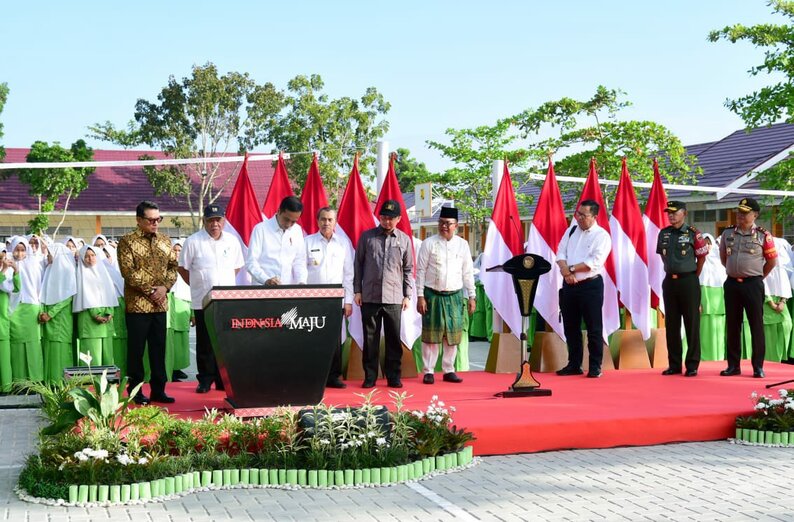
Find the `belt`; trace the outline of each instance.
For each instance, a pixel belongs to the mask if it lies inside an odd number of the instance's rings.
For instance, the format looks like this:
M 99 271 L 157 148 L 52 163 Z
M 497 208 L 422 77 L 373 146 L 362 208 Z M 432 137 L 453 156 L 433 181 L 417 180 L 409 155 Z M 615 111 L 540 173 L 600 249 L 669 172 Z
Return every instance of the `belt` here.
M 763 276 L 752 276 L 738 277 L 734 277 L 728 276 L 728 279 L 741 283 L 750 281 L 761 278 Z
M 667 274 L 671 277 L 670 278 L 674 280 L 687 276 L 695 275 L 697 273 L 693 271 L 694 272 L 679 273 L 675 273 Z
M 597 276 L 590 277 L 585 279 L 579 280 L 578 279 L 576 283 L 572 284 L 564 283 L 568 286 L 574 286 L 597 279 L 601 277 L 600 275 L 595 275 Z
M 425 287 L 426 290 L 429 290 L 433 293 L 442 296 L 449 296 L 454 295 L 460 292 L 461 292 L 461 290 L 449 291 L 440 291 L 429 287 Z

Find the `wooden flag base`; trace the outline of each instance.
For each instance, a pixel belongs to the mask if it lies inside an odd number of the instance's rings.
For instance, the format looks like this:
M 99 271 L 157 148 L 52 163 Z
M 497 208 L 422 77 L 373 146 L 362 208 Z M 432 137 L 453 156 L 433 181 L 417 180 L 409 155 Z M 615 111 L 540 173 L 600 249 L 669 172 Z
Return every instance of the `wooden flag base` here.
M 542 389 L 537 387 L 541 385 L 532 375 L 529 361 L 524 360 L 521 365 L 521 369 L 509 390 L 496 394 L 502 397 L 507 398 L 538 396 L 551 396 L 553 392 L 549 389 Z

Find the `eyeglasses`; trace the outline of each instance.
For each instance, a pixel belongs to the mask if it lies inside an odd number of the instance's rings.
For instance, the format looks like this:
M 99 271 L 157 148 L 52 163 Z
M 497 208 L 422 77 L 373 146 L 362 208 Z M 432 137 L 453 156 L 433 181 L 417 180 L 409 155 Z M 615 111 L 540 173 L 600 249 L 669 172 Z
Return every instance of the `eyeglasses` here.
M 581 218 L 591 217 L 594 215 L 590 214 L 585 214 L 577 210 L 574 213 L 575 216 Z
M 146 221 L 151 225 L 160 224 L 163 220 L 163 218 L 164 217 L 160 216 L 156 218 L 152 218 L 140 217 L 138 218 Z
M 439 220 L 438 225 L 441 227 L 449 228 L 453 227 L 457 225 L 457 221 L 449 221 Z

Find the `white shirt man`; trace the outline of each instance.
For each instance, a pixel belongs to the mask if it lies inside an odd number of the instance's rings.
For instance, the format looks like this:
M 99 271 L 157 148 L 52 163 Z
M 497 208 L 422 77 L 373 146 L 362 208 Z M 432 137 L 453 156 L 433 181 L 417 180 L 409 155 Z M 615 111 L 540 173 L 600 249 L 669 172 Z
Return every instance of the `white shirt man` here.
M 302 229 L 297 223 L 303 208 L 302 204 L 296 196 L 289 196 L 282 201 L 278 213 L 272 218 L 256 225 L 251 234 L 248 254 L 245 265 L 254 283 L 269 286 L 287 284 L 306 284 L 307 274 L 305 254 L 305 244 Z
M 208 205 L 204 211 L 204 228 L 188 237 L 180 253 L 178 271 L 189 285 L 191 293 L 191 304 L 196 322 L 196 356 L 198 372 L 197 376 L 198 384 L 196 393 L 207 393 L 214 381 L 217 390 L 223 390 L 224 386 L 217 368 L 217 363 L 210 341 L 203 312 L 203 299 L 213 286 L 234 286 L 236 282 L 236 274 L 245 265 L 239 240 L 230 234 L 223 234 L 224 221 L 224 210 L 216 205 Z
M 457 209 L 450 207 L 442 207 L 438 225 L 438 234 L 423 241 L 417 256 L 416 282 L 417 286 L 417 311 L 423 316 L 422 345 L 424 384 L 434 384 L 434 369 L 438 358 L 439 346 L 443 340 L 444 346 L 442 360 L 443 381 L 458 383 L 463 380 L 455 374 L 454 364 L 457 353 L 457 345 L 461 342 L 463 325 L 462 292 L 464 288 L 468 297 L 467 313 L 473 313 L 476 305 L 473 266 L 470 249 L 467 241 L 455 235 L 458 215 Z
M 305 237 L 306 255 L 306 265 L 308 273 L 307 284 L 342 284 L 345 295 L 343 303 L 344 316 L 349 318 L 352 313 L 353 294 L 353 278 L 354 274 L 352 245 L 345 237 L 334 233 L 336 222 L 336 211 L 328 206 L 318 210 L 318 222 L 319 232 Z M 327 386 L 333 388 L 345 388 L 346 384 L 341 381 L 341 345 L 337 345 L 327 380 Z

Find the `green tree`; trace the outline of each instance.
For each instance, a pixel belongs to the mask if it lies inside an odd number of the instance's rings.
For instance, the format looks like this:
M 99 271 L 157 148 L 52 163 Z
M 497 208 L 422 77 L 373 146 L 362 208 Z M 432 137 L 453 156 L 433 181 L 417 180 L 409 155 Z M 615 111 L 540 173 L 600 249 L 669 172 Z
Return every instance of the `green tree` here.
M 747 42 L 765 51 L 763 62 L 747 71 L 752 77 L 764 73 L 780 80 L 749 94 L 733 100 L 726 100 L 725 105 L 732 111 L 741 117 L 749 129 L 778 122 L 794 123 L 794 22 L 794 1 L 773 0 L 768 3 L 774 14 L 782 15 L 786 19 L 783 24 L 760 24 L 752 26 L 737 24 L 713 31 L 707 37 L 712 42 L 726 40 L 732 43 Z M 762 189 L 794 190 L 794 157 L 790 157 L 773 167 L 760 173 L 758 177 Z M 784 198 L 779 204 L 780 213 L 789 216 L 794 215 L 794 198 Z
M 65 219 L 71 200 L 88 187 L 88 176 L 96 169 L 66 167 L 66 168 L 19 169 L 16 173 L 20 181 L 28 185 L 30 194 L 38 199 L 37 215 L 28 222 L 29 232 L 40 234 L 49 228 L 49 215 L 56 210 L 56 206 L 61 201 L 60 220 L 52 237 L 56 236 Z M 93 151 L 81 138 L 65 150 L 57 141 L 51 145 L 42 141 L 36 141 L 31 147 L 26 159 L 28 163 L 45 162 L 73 162 L 92 161 Z
M 9 91 L 7 83 L 0 83 L 0 113 L 1 115 L 3 110 L 6 102 Z M 0 161 L 3 161 L 6 155 L 5 148 L 0 143 Z M 3 136 L 3 125 L 0 121 L 0 140 Z
M 449 138 L 449 144 L 433 141 L 426 141 L 429 147 L 437 150 L 446 158 L 452 161 L 455 166 L 433 177 L 434 191 L 439 190 L 444 198 L 454 200 L 470 227 L 473 244 L 479 246 L 485 220 L 491 213 L 492 190 L 491 175 L 493 161 L 499 159 L 508 159 L 512 177 L 514 169 L 521 168 L 528 157 L 526 151 L 514 145 L 518 137 L 511 129 L 511 120 L 500 120 L 493 126 L 480 126 L 473 129 L 448 129 L 444 132 Z
M 653 181 L 652 159 L 660 155 L 660 171 L 668 180 L 684 183 L 692 181 L 701 171 L 694 156 L 688 155 L 680 139 L 664 126 L 651 121 L 619 120 L 618 113 L 631 104 L 621 99 L 622 91 L 599 86 L 592 98 L 582 101 L 566 98 L 544 103 L 536 109 L 529 109 L 508 119 L 529 141 L 525 147 L 530 160 L 528 173 L 545 173 L 549 155 L 554 157 L 555 173 L 562 176 L 583 177 L 587 175 L 590 159 L 595 157 L 600 179 L 619 179 L 622 158 L 626 157 L 629 170 L 634 181 Z M 579 192 L 582 186 L 561 183 L 561 190 Z M 616 191 L 612 189 L 604 191 L 607 201 Z M 532 141 L 542 135 L 550 137 Z
M 292 155 L 289 161 L 290 177 L 299 187 L 303 186 L 312 158 L 311 151 L 319 151 L 320 173 L 327 191 L 330 203 L 334 204 L 349 173 L 355 151 L 360 153 L 359 163 L 362 175 L 372 180 L 376 141 L 388 131 L 388 123 L 384 118 L 391 106 L 374 87 L 368 87 L 360 98 L 344 97 L 333 99 L 323 92 L 324 82 L 317 74 L 308 76 L 299 75 L 288 82 L 283 108 L 276 117 L 262 119 L 259 127 L 251 128 L 242 143 L 248 150 L 260 145 L 273 144 L 275 151 L 281 150 L 306 153 Z
M 238 146 L 259 129 L 269 128 L 286 101 L 282 93 L 269 83 L 258 85 L 246 74 L 230 72 L 220 77 L 215 64 L 209 63 L 202 66 L 194 66 L 191 75 L 178 82 L 172 75 L 154 103 L 140 98 L 136 104 L 133 122 L 129 122 L 126 129 L 117 129 L 110 121 L 89 127 L 90 136 L 126 147 L 144 144 L 154 149 L 162 151 L 170 158 L 205 160 L 237 150 Z M 186 200 L 194 229 L 199 227 L 201 209 L 216 200 L 232 180 L 235 169 L 222 168 L 220 163 L 205 161 L 196 164 L 145 168 L 146 174 L 157 195 L 166 194 Z M 140 159 L 152 159 L 148 155 Z
M 412 192 L 416 184 L 429 181 L 435 176 L 427 168 L 425 164 L 412 157 L 409 150 L 405 148 L 398 148 L 396 152 L 395 172 L 399 185 L 400 189 L 403 193 Z

